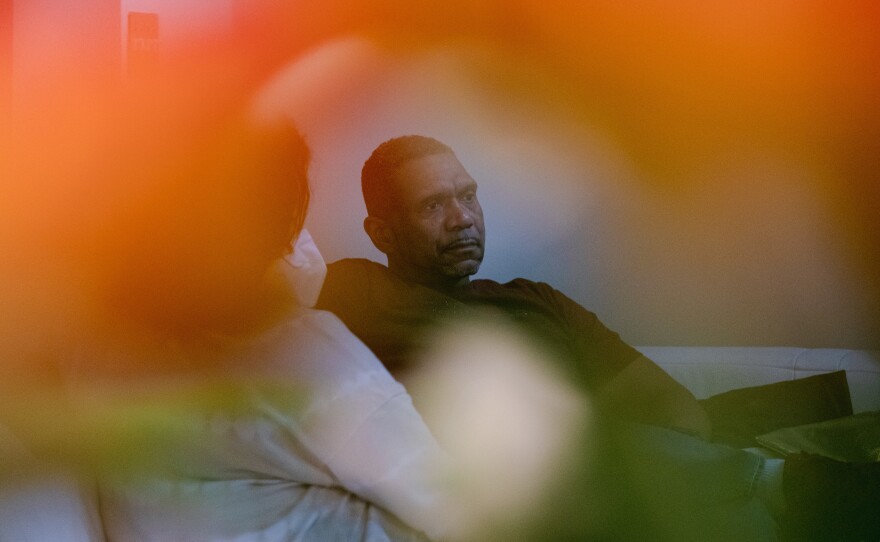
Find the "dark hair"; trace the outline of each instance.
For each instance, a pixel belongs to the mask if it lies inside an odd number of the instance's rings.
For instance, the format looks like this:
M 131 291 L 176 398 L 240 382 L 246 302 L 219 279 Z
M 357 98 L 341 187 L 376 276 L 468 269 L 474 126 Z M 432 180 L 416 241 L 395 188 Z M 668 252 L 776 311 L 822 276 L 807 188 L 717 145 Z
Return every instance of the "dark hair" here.
M 393 206 L 395 195 L 392 178 L 397 168 L 408 161 L 425 156 L 444 153 L 453 153 L 452 148 L 433 138 L 417 135 L 406 135 L 387 140 L 375 149 L 362 168 L 361 180 L 363 196 L 367 209 L 368 215 L 378 217 L 387 217 Z
M 280 241 L 285 244 L 294 241 L 303 227 L 310 199 L 310 191 L 308 183 L 308 171 L 311 155 L 304 138 L 291 123 L 281 122 L 271 125 L 256 125 L 245 121 L 241 130 L 234 130 L 227 142 L 231 147 L 242 146 L 236 149 L 230 149 L 242 171 L 238 172 L 242 179 L 247 179 L 252 185 L 252 195 L 263 198 L 264 208 L 270 215 L 262 218 L 275 221 Z M 221 176 L 225 182 L 236 182 L 230 171 L 222 171 Z M 217 165 L 222 163 L 215 158 L 213 163 Z
M 222 319 L 239 314 L 237 302 L 255 295 L 272 260 L 281 257 L 303 227 L 310 196 L 307 175 L 310 153 L 302 136 L 290 123 L 257 124 L 240 116 L 212 121 L 209 130 L 199 131 L 193 139 L 179 142 L 134 163 L 125 161 L 125 168 L 140 179 L 138 188 L 125 198 L 116 217 L 103 225 L 102 249 L 96 262 L 111 308 L 151 326 L 177 332 L 207 329 Z

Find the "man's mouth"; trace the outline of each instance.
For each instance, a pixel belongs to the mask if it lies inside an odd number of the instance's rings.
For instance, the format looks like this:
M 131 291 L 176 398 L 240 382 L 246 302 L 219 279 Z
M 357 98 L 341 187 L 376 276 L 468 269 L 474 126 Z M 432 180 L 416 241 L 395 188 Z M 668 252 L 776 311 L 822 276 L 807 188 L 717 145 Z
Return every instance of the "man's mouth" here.
M 480 243 L 475 239 L 470 238 L 466 239 L 459 240 L 449 244 L 444 247 L 444 252 L 453 252 L 464 251 L 478 248 Z

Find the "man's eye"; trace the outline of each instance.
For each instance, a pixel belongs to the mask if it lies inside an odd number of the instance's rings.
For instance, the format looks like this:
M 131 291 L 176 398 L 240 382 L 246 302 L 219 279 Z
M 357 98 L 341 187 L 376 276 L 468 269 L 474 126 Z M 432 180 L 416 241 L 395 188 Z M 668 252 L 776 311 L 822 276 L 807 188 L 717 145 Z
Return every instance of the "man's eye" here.
M 431 201 L 433 202 L 430 202 L 425 205 L 425 209 L 429 211 L 434 211 L 440 208 L 440 203 L 436 201 Z
M 473 192 L 469 192 L 465 194 L 464 194 L 461 200 L 467 203 L 471 203 L 475 201 L 476 199 L 476 194 Z

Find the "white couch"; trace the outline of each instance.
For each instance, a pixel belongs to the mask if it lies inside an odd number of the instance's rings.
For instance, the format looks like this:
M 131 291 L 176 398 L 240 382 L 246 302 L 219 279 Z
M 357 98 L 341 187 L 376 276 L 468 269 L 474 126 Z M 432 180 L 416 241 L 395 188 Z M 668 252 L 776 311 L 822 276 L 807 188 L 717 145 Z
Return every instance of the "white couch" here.
M 642 346 L 637 349 L 662 367 L 700 399 L 733 389 L 766 384 L 840 370 L 846 371 L 854 412 L 880 410 L 880 351 L 841 349 L 778 347 L 702 347 Z

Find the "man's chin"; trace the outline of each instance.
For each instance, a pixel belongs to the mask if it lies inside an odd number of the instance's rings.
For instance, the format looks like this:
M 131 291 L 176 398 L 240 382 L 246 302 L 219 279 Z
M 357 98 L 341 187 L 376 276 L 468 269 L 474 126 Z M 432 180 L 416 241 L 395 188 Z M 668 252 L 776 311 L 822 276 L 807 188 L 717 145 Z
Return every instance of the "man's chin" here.
M 459 262 L 447 269 L 447 275 L 451 277 L 460 278 L 464 278 L 477 273 L 481 264 L 481 260 L 467 260 Z

